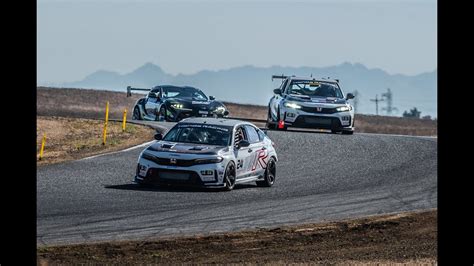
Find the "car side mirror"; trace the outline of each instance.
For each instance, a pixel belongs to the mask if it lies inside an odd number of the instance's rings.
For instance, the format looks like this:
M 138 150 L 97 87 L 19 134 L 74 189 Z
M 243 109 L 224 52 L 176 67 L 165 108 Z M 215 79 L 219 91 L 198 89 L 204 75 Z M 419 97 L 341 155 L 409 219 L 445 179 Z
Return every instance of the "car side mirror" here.
M 149 98 L 157 98 L 157 94 L 153 92 L 150 92 L 148 95 Z
M 282 93 L 281 89 L 277 88 L 273 90 L 274 93 L 278 95 L 281 95 Z
M 210 101 L 211 100 L 215 100 L 215 97 L 213 96 L 209 96 Z
M 163 136 L 161 133 L 157 133 L 154 135 L 154 139 L 157 140 L 162 140 Z
M 354 94 L 350 93 L 347 93 L 346 99 L 349 99 L 347 100 L 355 98 Z
M 245 148 L 243 147 L 248 147 L 250 144 L 248 140 L 241 140 L 238 145 L 238 149 Z

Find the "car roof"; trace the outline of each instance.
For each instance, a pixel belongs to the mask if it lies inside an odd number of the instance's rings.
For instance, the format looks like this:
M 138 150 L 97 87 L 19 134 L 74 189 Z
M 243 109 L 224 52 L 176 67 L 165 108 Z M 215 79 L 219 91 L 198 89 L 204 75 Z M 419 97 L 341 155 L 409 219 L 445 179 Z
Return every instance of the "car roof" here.
M 190 86 L 186 86 L 170 85 L 156 85 L 158 86 L 154 86 L 153 89 L 162 88 L 191 88 L 200 90 L 198 88 Z
M 338 80 L 332 79 L 312 78 L 314 77 L 303 77 L 291 76 L 287 78 L 290 80 L 297 80 L 312 81 L 323 82 L 330 83 L 334 83 L 334 84 L 338 83 Z
M 180 121 L 179 123 L 202 123 L 212 125 L 232 126 L 233 127 L 240 124 L 247 124 L 252 125 L 252 124 L 246 121 L 244 121 L 236 119 L 220 118 L 200 117 L 190 117 L 192 118 L 187 118 Z

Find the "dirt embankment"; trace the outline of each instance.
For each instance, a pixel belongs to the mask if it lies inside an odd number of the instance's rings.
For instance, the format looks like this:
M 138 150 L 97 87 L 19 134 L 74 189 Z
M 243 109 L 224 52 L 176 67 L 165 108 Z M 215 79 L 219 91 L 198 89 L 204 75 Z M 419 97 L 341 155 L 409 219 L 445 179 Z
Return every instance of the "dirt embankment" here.
M 74 117 L 78 118 L 105 119 L 105 112 L 106 102 L 109 101 L 110 110 L 109 111 L 109 119 L 122 119 L 124 109 L 127 109 L 127 119 L 131 119 L 132 115 L 132 109 L 136 101 L 140 98 L 140 94 L 133 94 L 132 97 L 126 97 L 125 88 L 123 92 L 118 92 L 98 90 L 80 89 L 72 89 L 37 87 L 37 116 L 44 116 Z
M 78 159 L 102 153 L 119 150 L 153 140 L 154 130 L 145 126 L 129 124 L 126 125 L 126 130 L 122 133 L 122 123 L 109 121 L 107 131 L 106 145 L 102 145 L 103 135 L 104 121 L 79 118 L 49 117 L 37 116 L 37 156 L 39 156 L 43 134 L 46 134 L 46 141 L 42 160 L 37 160 L 37 165 L 42 165 L 72 160 Z
M 282 227 L 271 229 L 252 230 L 219 234 L 144 241 L 133 241 L 48 247 L 38 248 L 38 265 L 80 263 L 97 264 L 151 264 L 208 263 L 227 264 L 231 263 L 246 264 L 284 264 L 291 263 L 346 264 L 413 263 L 434 264 L 437 260 L 437 210 L 395 214 L 332 222 Z
M 106 101 L 110 101 L 110 118 L 121 119 L 123 115 L 123 110 L 127 108 L 127 118 L 131 119 L 134 103 L 142 96 L 134 92 L 131 97 L 126 98 L 125 87 L 123 92 L 117 92 L 96 90 L 37 87 L 37 114 L 43 116 L 50 116 L 73 117 L 103 119 L 105 116 L 105 109 Z M 393 117 L 357 114 L 355 118 L 356 132 L 378 133 L 412 135 L 433 136 L 437 136 L 437 120 L 431 120 L 415 119 L 409 118 Z M 234 103 L 225 103 L 229 110 L 232 117 L 237 117 L 259 119 L 267 119 L 267 106 L 238 104 Z

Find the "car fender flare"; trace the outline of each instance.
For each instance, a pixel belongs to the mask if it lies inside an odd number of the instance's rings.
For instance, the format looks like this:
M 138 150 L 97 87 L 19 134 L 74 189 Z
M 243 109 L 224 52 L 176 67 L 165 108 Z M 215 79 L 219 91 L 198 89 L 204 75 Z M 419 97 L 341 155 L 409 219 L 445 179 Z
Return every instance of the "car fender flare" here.
M 276 153 L 272 153 L 274 154 L 271 154 L 269 159 L 272 158 L 276 161 L 274 162 L 278 162 L 278 159 Z
M 158 105 L 155 109 L 156 115 L 158 115 L 159 110 L 163 107 L 161 106 L 165 106 L 166 109 L 167 107 L 165 103 L 167 102 L 165 101 L 159 104 Z
M 136 101 L 134 108 L 137 107 L 138 107 L 141 115 L 143 117 L 144 114 L 146 114 L 146 111 L 144 107 L 145 102 L 146 98 L 140 98 L 140 99 Z

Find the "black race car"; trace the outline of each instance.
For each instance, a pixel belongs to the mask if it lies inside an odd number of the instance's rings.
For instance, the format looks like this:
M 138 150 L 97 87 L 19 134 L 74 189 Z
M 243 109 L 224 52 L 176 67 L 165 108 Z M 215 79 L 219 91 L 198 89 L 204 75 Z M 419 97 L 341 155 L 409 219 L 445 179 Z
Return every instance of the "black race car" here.
M 227 117 L 229 112 L 223 103 L 216 101 L 213 96 L 208 97 L 199 89 L 193 87 L 187 86 L 158 85 L 151 89 L 147 89 L 127 87 L 127 97 L 131 96 L 131 90 L 149 91 L 147 96 L 138 100 L 135 105 L 133 111 L 133 119 L 140 120 L 169 121 L 176 122 L 188 117 Z

